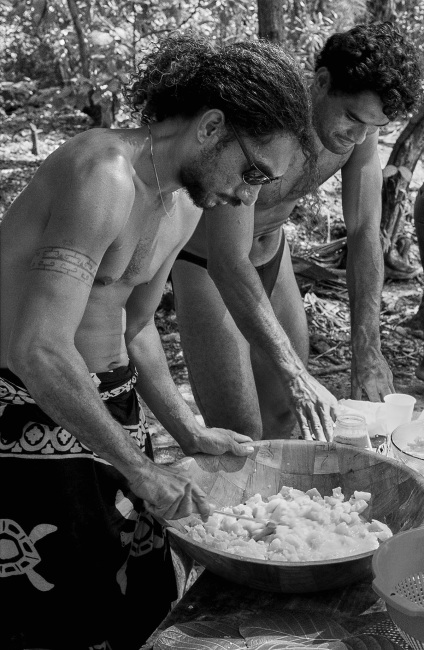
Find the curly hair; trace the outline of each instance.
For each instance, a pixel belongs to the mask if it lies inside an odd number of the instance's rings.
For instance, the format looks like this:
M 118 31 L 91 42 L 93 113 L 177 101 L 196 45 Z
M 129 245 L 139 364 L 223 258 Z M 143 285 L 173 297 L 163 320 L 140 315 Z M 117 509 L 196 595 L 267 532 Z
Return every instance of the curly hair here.
M 358 25 L 343 33 L 335 33 L 330 37 L 317 57 L 315 68 L 325 67 L 329 70 L 331 77 L 330 93 L 339 93 L 354 94 L 364 91 L 372 91 L 378 94 L 383 104 L 383 111 L 390 120 L 414 110 L 422 98 L 421 73 L 415 49 L 398 28 L 390 22 L 377 22 L 366 25 Z
M 133 114 L 137 114 L 141 122 L 160 121 L 176 116 L 192 117 L 204 110 L 216 108 L 223 111 L 227 120 L 242 132 L 251 137 L 262 141 L 277 132 L 283 132 L 296 137 L 309 164 L 311 174 L 315 164 L 316 156 L 309 91 L 299 66 L 280 45 L 261 40 L 236 43 L 219 48 L 213 46 L 206 38 L 190 33 L 174 33 L 158 43 L 157 48 L 142 60 L 123 91 Z M 235 136 L 228 132 L 225 139 L 232 140 Z

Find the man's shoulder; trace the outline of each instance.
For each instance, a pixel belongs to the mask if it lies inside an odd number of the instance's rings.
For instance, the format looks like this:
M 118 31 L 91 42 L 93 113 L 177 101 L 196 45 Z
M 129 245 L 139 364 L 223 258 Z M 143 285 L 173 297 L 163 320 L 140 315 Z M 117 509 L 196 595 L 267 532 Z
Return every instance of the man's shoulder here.
M 75 166 L 82 164 L 88 164 L 98 166 L 106 166 L 111 162 L 116 162 L 120 160 L 130 160 L 129 148 L 125 140 L 121 137 L 114 130 L 96 128 L 79 134 L 70 139 L 60 146 L 52 155 L 58 161 L 62 159 Z
M 102 184 L 115 183 L 132 186 L 134 172 L 129 148 L 125 141 L 116 133 L 112 130 L 104 129 L 93 129 L 77 135 L 67 141 L 58 148 L 44 161 L 42 171 L 49 177 L 55 179 L 68 179 L 77 186 L 82 187 L 93 182 L 102 182 Z

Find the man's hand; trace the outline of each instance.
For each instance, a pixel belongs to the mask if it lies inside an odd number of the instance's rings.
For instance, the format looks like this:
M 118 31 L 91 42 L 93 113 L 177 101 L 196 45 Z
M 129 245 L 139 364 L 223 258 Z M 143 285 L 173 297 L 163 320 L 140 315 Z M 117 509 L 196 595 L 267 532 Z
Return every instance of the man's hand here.
M 140 470 L 140 476 L 129 482 L 129 487 L 134 494 L 145 501 L 146 508 L 154 515 L 166 519 L 178 519 L 197 512 L 205 522 L 210 516 L 212 509 L 204 492 L 193 480 L 184 468 L 175 469 L 161 465 L 150 463 Z
M 254 452 L 254 447 L 250 444 L 253 442 L 251 438 L 245 435 L 230 430 L 219 428 L 210 428 L 202 427 L 199 434 L 192 438 L 190 442 L 179 441 L 181 447 L 186 455 L 190 455 L 194 453 L 205 453 L 213 455 L 221 455 L 227 452 L 230 452 L 237 456 L 247 456 Z
M 303 438 L 307 440 L 315 439 L 331 441 L 333 436 L 333 423 L 337 416 L 339 410 L 337 400 L 328 390 L 308 373 L 305 371 L 300 374 L 290 383 L 289 387 L 291 398 L 291 407 L 300 426 Z
M 373 402 L 382 401 L 385 395 L 395 392 L 393 384 L 393 375 L 386 361 L 381 352 L 375 349 L 369 350 L 362 350 L 360 354 L 353 354 L 351 370 L 351 398 L 357 400 L 361 400 L 363 391 L 365 392 L 369 400 Z

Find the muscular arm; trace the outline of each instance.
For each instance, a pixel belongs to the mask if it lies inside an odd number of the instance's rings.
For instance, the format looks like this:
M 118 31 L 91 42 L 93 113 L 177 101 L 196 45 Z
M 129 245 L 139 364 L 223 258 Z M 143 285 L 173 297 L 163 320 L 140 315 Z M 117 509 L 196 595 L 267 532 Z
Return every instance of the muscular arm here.
M 363 389 L 371 401 L 379 401 L 388 393 L 393 391 L 392 374 L 381 352 L 379 330 L 381 293 L 384 280 L 384 267 L 380 236 L 382 174 L 377 151 L 378 132 L 368 136 L 362 144 L 356 146 L 352 155 L 342 169 L 342 192 L 343 212 L 347 230 L 348 255 L 347 266 L 347 279 L 351 316 L 352 364 L 351 397 L 355 399 L 361 399 Z
M 312 431 L 317 438 L 330 438 L 332 434 L 331 420 L 336 404 L 336 399 L 310 376 L 293 348 L 287 335 L 277 319 L 257 273 L 249 258 L 253 236 L 253 207 L 243 207 L 238 208 L 220 207 L 207 215 L 208 271 L 217 286 L 226 305 L 241 332 L 250 343 L 259 346 L 267 356 L 286 386 L 290 396 L 292 409 L 295 413 L 305 437 L 310 437 Z
M 196 419 L 192 411 L 182 397 L 170 374 L 166 358 L 154 320 L 154 314 L 162 294 L 164 285 L 174 260 L 173 259 L 164 264 L 153 280 L 147 285 L 140 285 L 134 289 L 126 305 L 127 317 L 126 340 L 128 352 L 138 371 L 137 391 L 164 427 L 178 442 L 185 453 L 190 454 L 198 452 L 220 454 L 230 451 L 237 455 L 246 455 L 253 450 L 241 444 L 252 442 L 249 437 L 224 429 L 203 427 Z

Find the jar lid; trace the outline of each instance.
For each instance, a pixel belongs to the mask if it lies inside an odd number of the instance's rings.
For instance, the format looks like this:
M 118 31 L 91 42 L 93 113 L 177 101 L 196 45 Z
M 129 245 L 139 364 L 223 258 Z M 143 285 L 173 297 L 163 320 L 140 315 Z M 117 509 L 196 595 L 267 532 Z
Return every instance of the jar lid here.
M 336 423 L 343 424 L 349 426 L 356 426 L 362 424 L 366 424 L 366 419 L 361 413 L 355 414 L 347 413 L 349 414 L 342 414 L 337 417 Z

